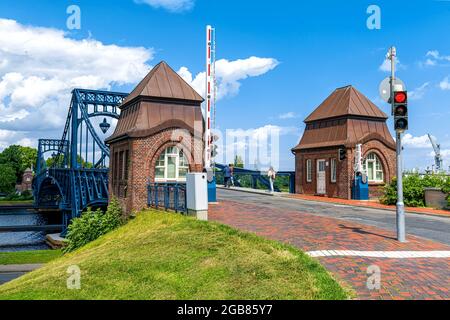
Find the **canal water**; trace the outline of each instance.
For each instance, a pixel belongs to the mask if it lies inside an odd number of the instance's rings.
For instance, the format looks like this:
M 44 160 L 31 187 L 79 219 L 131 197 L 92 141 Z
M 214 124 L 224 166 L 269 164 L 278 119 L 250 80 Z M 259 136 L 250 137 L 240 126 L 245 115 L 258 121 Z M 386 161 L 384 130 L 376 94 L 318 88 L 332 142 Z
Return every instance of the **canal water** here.
M 57 212 L 40 212 L 30 209 L 4 209 L 0 207 L 0 226 L 22 226 L 37 225 L 60 224 L 61 220 L 61 215 Z M 45 242 L 46 232 L 10 232 L 4 233 L 0 232 L 0 252 L 22 251 L 35 250 L 41 250 L 50 249 Z

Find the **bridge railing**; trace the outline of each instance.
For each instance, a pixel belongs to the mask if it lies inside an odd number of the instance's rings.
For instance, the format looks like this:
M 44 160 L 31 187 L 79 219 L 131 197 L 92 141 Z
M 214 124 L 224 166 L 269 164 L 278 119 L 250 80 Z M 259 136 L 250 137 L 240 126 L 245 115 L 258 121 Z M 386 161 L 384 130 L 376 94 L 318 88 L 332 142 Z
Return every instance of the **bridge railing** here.
M 270 186 L 269 179 L 266 172 L 262 171 L 254 171 L 235 167 L 233 175 L 234 184 L 236 187 L 240 187 L 264 190 L 269 190 Z M 292 194 L 295 193 L 295 172 L 285 171 L 281 171 L 276 173 L 276 178 L 274 182 L 274 192 L 288 192 Z M 216 165 L 216 180 L 219 185 L 224 184 L 223 165 Z
M 186 184 L 176 183 L 149 183 L 147 188 L 148 194 L 148 206 L 158 209 L 171 210 L 176 212 L 187 213 Z

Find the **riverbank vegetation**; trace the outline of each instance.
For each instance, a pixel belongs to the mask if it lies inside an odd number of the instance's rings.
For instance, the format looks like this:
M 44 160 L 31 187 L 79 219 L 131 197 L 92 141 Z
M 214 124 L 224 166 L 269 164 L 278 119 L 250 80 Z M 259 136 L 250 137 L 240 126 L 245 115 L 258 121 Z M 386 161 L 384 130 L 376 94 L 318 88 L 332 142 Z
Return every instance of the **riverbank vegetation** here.
M 26 169 L 31 168 L 36 165 L 37 155 L 37 149 L 18 145 L 12 145 L 0 152 L 0 192 L 8 195 L 14 193 L 16 183 L 21 183 L 22 179 L 22 176 Z
M 119 227 L 125 223 L 125 221 L 121 207 L 119 202 L 116 198 L 112 198 L 111 202 L 108 207 L 105 213 L 100 208 L 93 212 L 90 207 L 78 218 L 72 220 L 69 226 L 66 238 L 67 240 L 67 246 L 64 247 L 63 252 L 71 252 L 93 241 Z
M 202 222 L 190 217 L 153 210 L 149 210 L 139 214 L 126 224 L 79 249 L 53 261 L 41 268 L 0 287 L 0 299 L 160 299 L 165 300 L 188 299 L 348 299 L 349 293 L 341 287 L 319 263 L 295 248 L 271 241 L 212 222 Z M 77 266 L 81 272 L 79 290 L 71 290 L 67 289 L 68 267 Z

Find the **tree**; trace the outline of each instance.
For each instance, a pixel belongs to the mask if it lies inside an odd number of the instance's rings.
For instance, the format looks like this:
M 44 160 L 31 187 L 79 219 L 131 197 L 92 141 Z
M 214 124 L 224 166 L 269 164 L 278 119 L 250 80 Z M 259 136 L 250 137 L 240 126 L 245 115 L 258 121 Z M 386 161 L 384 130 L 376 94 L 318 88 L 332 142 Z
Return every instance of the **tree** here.
M 58 160 L 56 167 L 63 167 L 65 162 L 65 156 L 63 155 L 59 155 L 61 156 L 57 159 L 56 155 L 52 155 L 52 156 L 48 158 L 45 162 L 46 167 L 49 168 L 53 167 L 57 160 Z M 82 156 L 78 155 L 77 156 L 77 161 L 81 166 L 82 168 L 91 169 L 95 166 L 90 162 L 86 162 Z M 70 156 L 68 156 L 67 159 L 67 164 L 70 164 Z
M 37 150 L 33 148 L 20 146 L 21 145 L 12 145 L 5 149 L 0 155 L 0 164 L 4 164 L 10 166 L 14 171 L 16 178 L 16 182 L 20 182 L 22 180 L 22 176 L 25 170 L 35 165 L 37 158 Z
M 12 166 L 11 166 L 7 164 L 0 164 L 0 192 L 5 193 L 10 193 L 14 191 L 16 182 L 16 176 L 15 171 Z
M 244 168 L 244 163 L 241 156 L 237 155 L 236 154 L 234 161 L 234 166 L 237 168 Z

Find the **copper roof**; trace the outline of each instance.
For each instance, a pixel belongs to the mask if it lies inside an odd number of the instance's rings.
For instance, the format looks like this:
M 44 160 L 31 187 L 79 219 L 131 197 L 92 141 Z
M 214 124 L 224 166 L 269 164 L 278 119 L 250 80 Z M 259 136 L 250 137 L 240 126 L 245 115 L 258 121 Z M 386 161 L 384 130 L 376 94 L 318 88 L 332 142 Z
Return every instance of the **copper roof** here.
M 151 70 L 147 75 L 136 87 L 124 101 L 123 106 L 139 96 L 159 98 L 164 98 L 185 100 L 203 102 L 203 98 L 183 79 L 169 66 L 166 62 L 162 61 Z
M 361 93 L 351 86 L 335 90 L 305 121 L 306 128 L 300 142 L 293 150 L 298 150 L 344 146 L 353 147 L 359 143 L 364 143 L 370 139 L 375 139 L 380 141 L 390 148 L 395 150 L 395 143 L 386 125 L 387 115 L 377 107 Z
M 305 119 L 306 123 L 319 120 L 340 117 L 350 115 L 384 119 L 388 119 L 388 116 L 366 97 L 360 92 L 352 86 L 345 87 L 336 89 L 330 96 Z
M 188 130 L 192 133 L 203 130 L 203 118 L 201 109 L 202 97 L 169 66 L 165 62 L 161 62 L 151 70 L 147 76 L 142 80 L 122 104 L 120 117 L 113 135 L 106 140 L 108 144 L 121 139 L 129 137 L 143 137 L 148 136 L 169 128 L 179 128 Z

